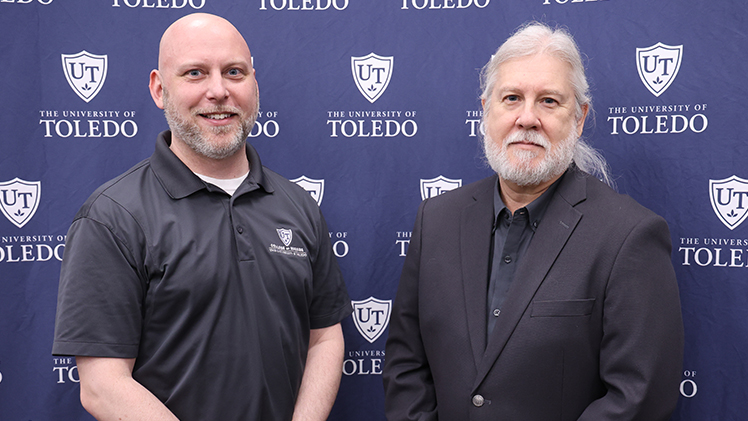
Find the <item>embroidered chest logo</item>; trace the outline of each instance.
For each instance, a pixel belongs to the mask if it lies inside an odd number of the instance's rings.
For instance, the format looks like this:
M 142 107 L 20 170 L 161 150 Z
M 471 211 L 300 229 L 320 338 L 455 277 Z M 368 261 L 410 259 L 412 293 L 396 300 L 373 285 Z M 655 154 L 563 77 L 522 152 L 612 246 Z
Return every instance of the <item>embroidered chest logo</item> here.
M 293 237 L 293 232 L 289 229 L 287 229 L 280 228 L 276 229 L 277 232 L 279 237 L 285 246 L 289 246 L 292 241 Z
M 293 239 L 293 232 L 291 229 L 283 228 L 277 228 L 276 232 L 283 245 L 271 243 L 268 248 L 269 252 L 294 257 L 307 258 L 307 251 L 302 247 L 291 246 Z

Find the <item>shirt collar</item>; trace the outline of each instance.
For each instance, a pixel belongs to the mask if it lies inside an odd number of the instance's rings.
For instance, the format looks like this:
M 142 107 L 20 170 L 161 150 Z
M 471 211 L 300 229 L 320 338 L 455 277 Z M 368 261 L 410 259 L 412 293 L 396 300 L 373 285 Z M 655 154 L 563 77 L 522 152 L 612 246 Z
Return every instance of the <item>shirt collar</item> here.
M 171 138 L 171 132 L 167 130 L 158 135 L 154 152 L 150 159 L 150 165 L 158 179 L 171 198 L 180 199 L 188 196 L 202 189 L 208 189 L 208 185 L 198 177 L 170 150 Z M 270 194 L 274 191 L 264 174 L 262 165 L 259 156 L 256 151 L 250 144 L 246 142 L 246 152 L 250 167 L 250 174 L 238 189 L 244 192 L 250 191 L 260 187 Z
M 530 221 L 530 226 L 533 231 L 535 231 L 539 225 L 547 209 L 551 199 L 559 184 L 563 176 L 563 175 L 551 184 L 545 192 L 525 207 L 528 213 L 528 221 Z M 506 215 L 512 215 L 501 198 L 500 191 L 500 183 L 497 176 L 496 188 L 494 190 L 494 224 L 496 224 L 500 215 L 502 214 L 502 211 L 506 210 Z

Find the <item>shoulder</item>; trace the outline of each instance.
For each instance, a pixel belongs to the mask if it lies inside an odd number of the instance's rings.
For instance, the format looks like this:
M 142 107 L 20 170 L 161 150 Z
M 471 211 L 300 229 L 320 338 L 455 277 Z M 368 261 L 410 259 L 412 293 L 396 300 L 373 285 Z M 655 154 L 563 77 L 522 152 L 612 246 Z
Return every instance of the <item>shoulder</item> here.
M 584 192 L 584 199 L 571 206 L 583 214 L 583 223 L 595 226 L 599 229 L 629 232 L 639 226 L 647 226 L 653 224 L 667 231 L 667 224 L 663 218 L 639 203 L 628 195 L 619 193 L 609 186 L 594 177 L 579 171 L 568 174 L 574 178 L 573 182 L 581 186 Z M 568 189 L 559 190 L 558 194 L 562 196 L 567 195 L 564 199 L 569 200 Z
M 272 192 L 270 196 L 275 201 L 274 206 L 278 207 L 277 211 L 288 212 L 294 209 L 308 218 L 314 220 L 321 218 L 321 212 L 317 203 L 310 193 L 297 184 L 268 168 L 263 165 L 263 178 L 267 186 L 271 188 Z M 324 181 L 320 187 L 318 194 L 323 194 L 324 190 Z
M 586 180 L 588 196 L 588 207 L 591 211 L 596 209 L 602 212 L 616 215 L 620 217 L 629 217 L 634 219 L 651 218 L 660 217 L 628 195 L 619 193 L 604 183 L 589 175 Z
M 493 175 L 466 185 L 431 198 L 426 199 L 423 203 L 428 203 L 429 207 L 460 207 L 469 204 L 487 197 L 493 201 L 493 190 L 497 185 L 497 175 Z
M 144 179 L 155 178 L 150 170 L 150 166 L 149 159 L 145 159 L 122 174 L 107 182 L 96 189 L 83 204 L 76 215 L 74 221 L 82 218 L 105 219 L 112 214 L 118 212 L 131 213 L 128 209 L 134 203 L 143 203 L 143 200 L 136 200 L 136 198 L 142 196 L 144 188 L 149 188 L 148 183 L 144 183 Z

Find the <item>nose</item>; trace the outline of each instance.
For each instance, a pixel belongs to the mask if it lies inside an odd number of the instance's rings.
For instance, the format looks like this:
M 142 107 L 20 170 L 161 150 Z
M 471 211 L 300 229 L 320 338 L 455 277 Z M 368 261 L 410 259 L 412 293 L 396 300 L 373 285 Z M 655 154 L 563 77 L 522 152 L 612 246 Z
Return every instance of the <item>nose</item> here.
M 207 81 L 208 85 L 206 95 L 208 99 L 215 101 L 222 101 L 228 98 L 229 92 L 226 85 L 226 81 L 220 73 L 216 74 L 211 74 Z
M 531 101 L 527 101 L 518 111 L 519 113 L 516 120 L 515 124 L 520 128 L 527 130 L 536 129 L 540 127 L 540 123 L 535 106 Z

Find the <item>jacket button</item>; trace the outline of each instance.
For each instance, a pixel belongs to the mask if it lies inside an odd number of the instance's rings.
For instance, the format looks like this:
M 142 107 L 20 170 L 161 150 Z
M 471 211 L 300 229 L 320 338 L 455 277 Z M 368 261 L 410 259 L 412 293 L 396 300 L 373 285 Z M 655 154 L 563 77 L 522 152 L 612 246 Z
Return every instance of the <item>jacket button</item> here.
M 479 407 L 483 406 L 484 402 L 484 400 L 483 396 L 478 394 L 479 395 L 474 395 L 472 398 L 472 402 L 475 407 Z

